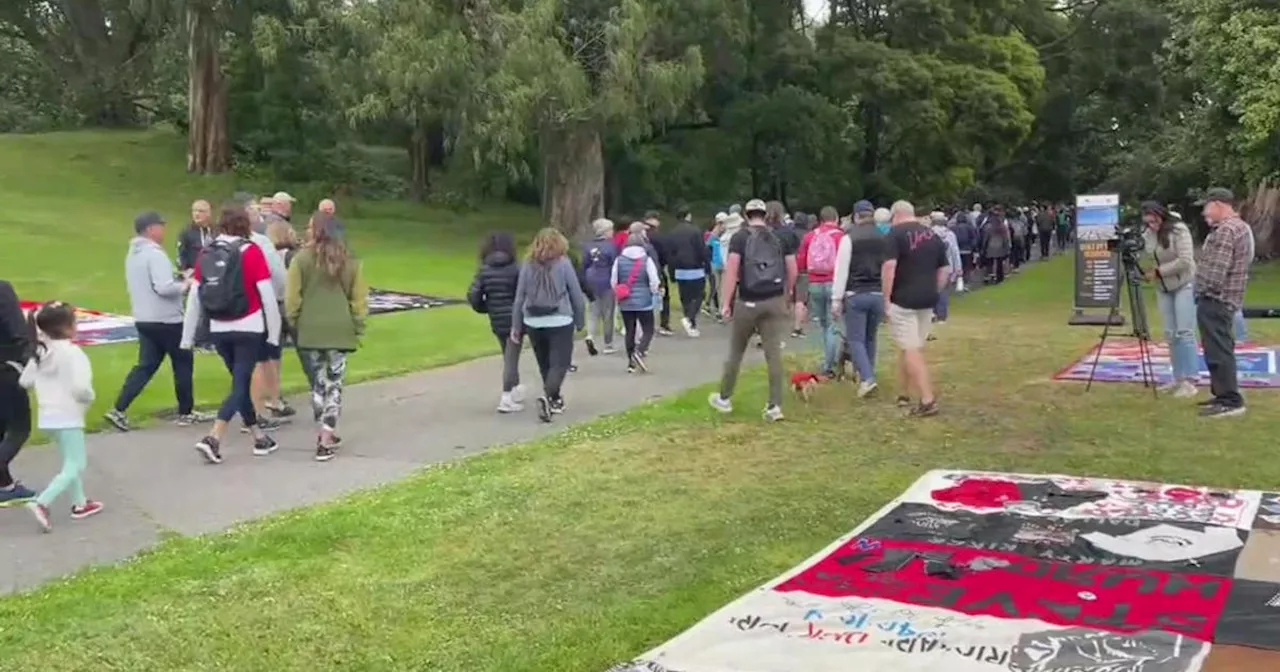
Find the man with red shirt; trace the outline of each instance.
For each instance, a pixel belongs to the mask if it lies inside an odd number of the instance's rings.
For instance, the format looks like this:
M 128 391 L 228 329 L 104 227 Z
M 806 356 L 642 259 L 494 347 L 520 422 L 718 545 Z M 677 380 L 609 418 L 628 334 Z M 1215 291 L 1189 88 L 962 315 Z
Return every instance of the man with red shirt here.
M 835 364 L 838 358 L 840 337 L 831 318 L 832 286 L 835 274 L 837 253 L 843 232 L 839 226 L 839 215 L 835 208 L 828 206 L 820 210 L 818 226 L 806 234 L 800 244 L 797 256 L 799 272 L 808 277 L 808 313 L 818 318 L 820 324 L 823 353 L 823 375 L 834 377 Z M 868 202 L 860 201 L 855 208 L 856 213 L 861 206 L 864 211 L 872 205 Z

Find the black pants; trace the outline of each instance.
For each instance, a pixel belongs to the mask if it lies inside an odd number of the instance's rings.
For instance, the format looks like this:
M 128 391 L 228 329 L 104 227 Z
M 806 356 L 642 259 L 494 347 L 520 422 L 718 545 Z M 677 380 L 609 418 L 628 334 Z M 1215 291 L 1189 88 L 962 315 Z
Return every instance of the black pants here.
M 964 280 L 966 284 L 969 282 L 971 274 L 974 268 L 975 253 L 971 251 L 960 251 L 961 263 L 961 276 Z
M 720 309 L 719 290 L 716 272 L 713 271 L 707 274 L 707 288 L 706 305 L 712 308 L 719 314 Z
M 1067 246 L 1067 231 L 1064 229 L 1056 229 L 1055 236 L 1059 250 L 1065 250 Z
M 32 429 L 30 399 L 27 391 L 18 384 L 19 374 L 6 363 L 0 362 L 4 370 L 0 370 L 0 487 L 10 487 L 14 482 L 9 467 L 29 437 Z
M 194 352 L 180 348 L 183 328 L 181 324 L 151 323 L 140 322 L 135 324 L 139 338 L 138 360 L 125 379 L 114 406 L 115 410 L 124 413 L 150 382 L 166 357 L 170 360 L 179 415 L 188 415 L 194 410 L 193 383 Z
M 1210 377 L 1210 387 L 1213 397 L 1223 406 L 1234 408 L 1244 406 L 1244 400 L 1239 390 L 1237 374 L 1237 364 L 1234 351 L 1235 339 L 1233 325 L 1234 309 L 1216 299 L 1201 297 L 1197 303 L 1197 324 Z
M 211 336 L 215 348 L 231 375 L 231 390 L 224 400 L 216 418 L 224 422 L 230 421 L 238 412 L 246 426 L 251 427 L 258 423 L 251 392 L 251 383 L 254 370 L 259 361 L 263 348 L 263 333 L 213 332 Z
M 1039 237 L 1039 241 L 1041 258 L 1046 258 L 1050 256 L 1051 236 L 1050 232 L 1042 232 Z
M 706 282 L 705 278 L 685 280 L 676 280 L 682 311 L 686 317 L 696 329 L 698 315 L 702 305 Z
M 625 327 L 625 348 L 629 358 L 638 352 L 646 354 L 653 338 L 654 326 L 654 317 L 651 309 L 641 311 L 621 311 L 622 317 Z M 637 343 L 636 336 L 637 329 L 643 330 L 639 343 Z
M 1023 255 L 1022 245 L 1020 240 L 1015 238 L 1011 243 L 1010 256 L 1010 263 L 1012 268 L 1016 269 L 1020 266 Z
M 542 378 L 545 396 L 549 399 L 560 399 L 562 385 L 572 361 L 574 332 L 572 324 L 559 327 L 525 327 Z
M 1005 275 L 1005 257 L 998 257 L 996 258 L 986 258 L 985 263 L 986 276 L 990 277 L 994 277 L 996 283 L 1003 282 Z
M 660 286 L 662 294 L 659 326 L 665 330 L 670 330 L 670 301 L 669 280 L 667 274 L 663 273 L 661 275 Z

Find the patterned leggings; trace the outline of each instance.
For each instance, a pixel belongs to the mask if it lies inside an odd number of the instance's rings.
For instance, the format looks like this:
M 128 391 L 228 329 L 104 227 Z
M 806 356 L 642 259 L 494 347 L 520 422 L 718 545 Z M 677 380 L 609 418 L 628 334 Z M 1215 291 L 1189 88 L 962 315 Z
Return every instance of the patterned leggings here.
M 341 410 L 345 374 L 347 366 L 347 352 L 338 350 L 325 350 L 305 349 L 299 351 L 316 375 L 311 392 L 311 400 L 315 421 L 331 432 L 336 430 Z

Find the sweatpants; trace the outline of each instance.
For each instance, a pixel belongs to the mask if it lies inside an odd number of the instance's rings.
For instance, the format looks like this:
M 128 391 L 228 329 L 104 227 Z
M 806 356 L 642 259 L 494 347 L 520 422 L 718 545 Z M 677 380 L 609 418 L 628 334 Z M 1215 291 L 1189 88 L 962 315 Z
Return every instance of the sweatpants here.
M 342 350 L 324 349 L 301 349 L 298 354 L 308 363 L 315 376 L 311 391 L 311 401 L 314 419 L 319 426 L 331 432 L 336 431 L 342 408 L 342 401 L 348 353 Z
M 780 296 L 762 301 L 752 302 L 736 300 L 732 314 L 731 337 L 728 356 L 725 365 L 720 387 L 720 396 L 724 399 L 730 399 L 734 393 L 743 358 L 752 337 L 756 334 L 760 335 L 768 370 L 769 392 L 769 406 L 780 406 L 782 402 L 783 380 L 782 341 L 788 328 L 789 314 L 786 298 Z
M 36 498 L 36 502 L 48 508 L 64 491 L 69 491 L 71 504 L 77 507 L 84 506 L 86 502 L 83 486 L 83 474 L 87 464 L 87 459 L 84 430 L 80 428 L 47 430 L 52 434 L 62 460 L 61 470 L 49 482 Z
M 139 339 L 138 360 L 125 379 L 114 406 L 115 411 L 125 412 L 156 374 L 166 357 L 170 360 L 179 415 L 189 415 L 194 411 L 193 382 L 194 355 L 192 351 L 181 349 L 182 323 L 152 323 L 140 322 L 135 324 Z
M 698 316 L 701 309 L 706 283 L 706 278 L 696 278 L 698 279 L 676 280 L 682 310 L 686 319 L 696 328 Z
M 586 316 L 586 337 L 595 341 L 596 335 L 602 335 L 604 344 L 610 347 L 613 343 L 614 337 L 616 298 L 611 289 L 602 293 L 598 293 L 595 300 L 591 301 Z
M 637 353 L 647 353 L 654 334 L 654 316 L 652 310 L 642 310 L 640 311 L 621 311 L 626 333 L 624 339 L 627 354 L 629 358 Z M 637 330 L 641 332 L 637 343 Z
M 560 399 L 564 380 L 572 361 L 574 338 L 574 329 L 572 324 L 558 327 L 525 327 L 538 365 L 545 396 L 549 399 Z
M 10 470 L 10 465 L 30 436 L 32 427 L 31 420 L 31 405 L 28 391 L 19 384 L 19 374 L 4 362 L 0 362 L 0 488 L 7 488 L 15 483 Z

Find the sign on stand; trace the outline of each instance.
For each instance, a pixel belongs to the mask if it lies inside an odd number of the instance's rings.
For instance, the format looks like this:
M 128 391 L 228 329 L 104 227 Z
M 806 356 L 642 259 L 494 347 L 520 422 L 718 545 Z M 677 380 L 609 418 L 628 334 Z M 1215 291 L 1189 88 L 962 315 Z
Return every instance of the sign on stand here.
M 1120 200 L 1117 194 L 1100 195 L 1079 195 L 1076 199 L 1075 228 L 1075 276 L 1073 306 L 1073 314 L 1069 321 L 1070 325 L 1105 325 L 1110 318 L 1113 326 L 1123 325 L 1124 318 L 1111 310 L 1119 306 L 1120 296 L 1120 258 L 1115 246 L 1116 229 L 1120 216 Z M 1086 311 L 1105 309 L 1106 313 Z

